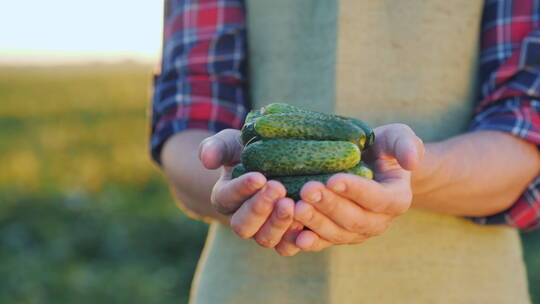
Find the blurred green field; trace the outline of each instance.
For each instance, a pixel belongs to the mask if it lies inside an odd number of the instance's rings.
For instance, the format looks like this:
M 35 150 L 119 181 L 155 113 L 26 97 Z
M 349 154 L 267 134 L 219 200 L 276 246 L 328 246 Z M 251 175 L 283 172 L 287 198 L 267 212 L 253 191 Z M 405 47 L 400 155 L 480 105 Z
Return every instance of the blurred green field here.
M 151 88 L 152 68 L 146 65 L 91 65 L 82 67 L 24 68 L 0 67 L 0 193 L 0 303 L 186 303 L 193 271 L 205 237 L 206 225 L 186 218 L 174 205 L 161 174 L 151 163 L 147 151 L 148 124 L 147 119 Z
M 184 217 L 174 205 L 162 176 L 150 161 L 147 150 L 149 104 L 152 78 L 151 67 L 133 64 L 104 65 L 96 64 L 76 67 L 0 67 L 0 303 L 20 304 L 25 303 L 186 303 L 193 271 L 204 240 L 207 225 Z M 540 232 L 524 234 L 525 256 L 528 267 L 531 290 L 536 300 L 540 302 Z

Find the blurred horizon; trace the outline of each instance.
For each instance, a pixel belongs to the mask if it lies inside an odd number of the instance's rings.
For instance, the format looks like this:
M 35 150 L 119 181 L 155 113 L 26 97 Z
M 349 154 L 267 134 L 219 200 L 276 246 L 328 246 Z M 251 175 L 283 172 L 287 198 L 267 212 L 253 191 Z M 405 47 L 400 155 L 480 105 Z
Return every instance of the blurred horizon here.
M 42 52 L 36 53 L 25 50 L 9 52 L 0 49 L 0 66 L 13 67 L 21 66 L 26 67 L 44 67 L 67 66 L 81 66 L 97 64 L 102 65 L 120 65 L 124 64 L 151 65 L 159 64 L 159 57 L 150 56 L 146 54 L 138 53 L 124 53 L 120 52 L 116 53 L 83 52 L 79 53 L 60 52 L 56 53 L 52 52 Z
M 67 0 L 53 0 L 44 2 L 36 0 L 29 1 L 12 1 L 0 5 L 0 65 L 14 66 L 19 65 L 66 65 L 96 63 L 121 63 L 126 61 L 146 64 L 157 63 L 159 59 L 161 46 L 163 14 L 163 1 L 137 1 L 119 0 L 115 1 L 97 0 L 90 2 L 75 2 Z

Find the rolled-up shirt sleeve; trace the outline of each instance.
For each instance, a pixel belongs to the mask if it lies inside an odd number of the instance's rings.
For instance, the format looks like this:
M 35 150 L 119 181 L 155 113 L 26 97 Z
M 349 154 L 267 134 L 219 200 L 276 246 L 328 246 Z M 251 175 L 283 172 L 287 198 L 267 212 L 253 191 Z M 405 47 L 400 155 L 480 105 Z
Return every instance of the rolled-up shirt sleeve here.
M 480 97 L 477 104 L 476 112 L 469 130 L 496 130 L 512 134 L 540 147 L 540 8 L 537 1 L 529 0 L 501 0 L 491 1 L 487 0 L 485 5 L 481 33 L 480 73 L 479 86 Z M 505 224 L 514 226 L 524 231 L 531 230 L 540 227 L 540 174 L 530 183 L 521 196 L 508 210 L 491 216 L 473 218 L 478 224 Z
M 160 151 L 166 140 L 172 135 L 187 129 L 203 129 L 217 132 L 223 129 L 240 127 L 248 109 L 248 102 L 245 91 L 246 51 L 245 16 L 243 0 L 165 0 L 165 11 L 161 71 L 154 77 L 154 88 L 152 100 L 151 129 L 150 147 L 152 158 L 160 165 Z

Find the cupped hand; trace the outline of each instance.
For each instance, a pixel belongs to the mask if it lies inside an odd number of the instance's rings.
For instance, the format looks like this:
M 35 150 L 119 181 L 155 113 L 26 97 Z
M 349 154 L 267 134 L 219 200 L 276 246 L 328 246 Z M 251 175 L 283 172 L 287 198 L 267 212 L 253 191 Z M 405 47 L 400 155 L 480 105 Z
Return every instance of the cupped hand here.
M 268 181 L 265 176 L 258 172 L 250 172 L 236 178 L 231 178 L 232 167 L 239 162 L 243 148 L 240 139 L 240 131 L 232 129 L 227 129 L 205 139 L 199 146 L 199 157 L 203 165 L 208 169 L 216 169 L 223 167 L 221 176 L 213 188 L 211 196 L 211 203 L 217 211 L 229 217 L 232 230 L 241 238 L 254 238 L 259 245 L 268 248 L 275 248 L 278 253 L 285 255 L 292 255 L 300 250 L 295 244 L 296 237 L 303 227 L 298 223 L 293 222 L 294 201 L 286 197 L 286 188 L 280 183 L 272 180 Z
M 373 146 L 366 152 L 365 159 L 374 170 L 375 179 L 372 180 L 349 174 L 336 174 L 329 179 L 326 185 L 318 182 L 309 182 L 302 188 L 300 201 L 295 205 L 294 216 L 296 220 L 310 229 L 302 231 L 298 234 L 295 243 L 301 249 L 307 251 L 318 251 L 334 245 L 349 244 L 359 244 L 370 238 L 381 234 L 385 232 L 394 218 L 404 213 L 409 209 L 412 200 L 411 179 L 411 172 L 420 162 L 424 154 L 424 146 L 422 140 L 416 136 L 411 128 L 403 124 L 390 124 L 375 129 L 376 140 Z

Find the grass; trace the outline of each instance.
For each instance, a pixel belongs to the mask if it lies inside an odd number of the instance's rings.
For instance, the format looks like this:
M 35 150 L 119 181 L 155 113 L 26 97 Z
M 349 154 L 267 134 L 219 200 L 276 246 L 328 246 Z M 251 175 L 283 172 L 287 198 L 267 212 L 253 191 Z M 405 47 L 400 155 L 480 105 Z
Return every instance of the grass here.
M 206 234 L 206 225 L 187 218 L 175 207 L 161 174 L 151 163 L 147 151 L 148 125 L 147 121 L 152 75 L 150 67 L 137 65 L 91 65 L 87 66 L 42 68 L 28 67 L 4 67 L 0 70 L 0 189 L 0 303 L 171 303 L 186 302 L 191 279 Z
M 0 303 L 186 303 L 190 282 L 206 234 L 206 225 L 187 218 L 175 207 L 161 174 L 151 163 L 147 152 L 148 116 L 152 74 L 150 67 L 136 64 L 110 65 L 95 65 L 40 68 L 32 67 L 0 67 Z M 527 263 L 532 294 L 538 302 L 540 295 L 540 232 L 524 234 L 525 259 Z

